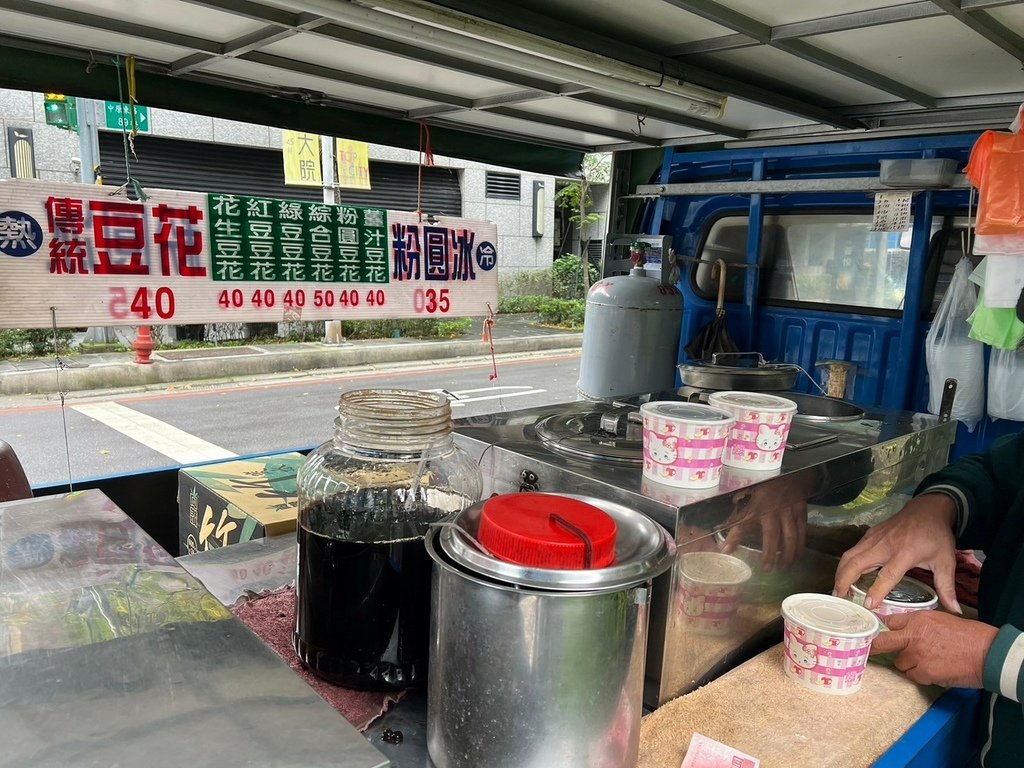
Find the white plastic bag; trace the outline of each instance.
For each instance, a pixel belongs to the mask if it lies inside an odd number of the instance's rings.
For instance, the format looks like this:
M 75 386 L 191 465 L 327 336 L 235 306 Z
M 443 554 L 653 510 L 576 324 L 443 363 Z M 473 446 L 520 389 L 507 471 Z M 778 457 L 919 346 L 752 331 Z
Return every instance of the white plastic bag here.
M 993 349 L 990 357 L 988 381 L 988 413 L 991 418 L 1024 421 L 1024 350 L 1015 350 Z
M 985 386 L 984 371 L 984 348 L 981 343 L 969 338 L 970 327 L 967 320 L 977 305 L 977 295 L 974 285 L 970 282 L 971 266 L 966 257 L 957 264 L 953 277 L 941 302 L 926 338 L 926 361 L 929 379 L 929 412 L 937 414 L 941 403 L 945 379 L 954 378 L 959 383 L 952 409 L 952 418 L 961 421 L 971 432 L 984 413 Z

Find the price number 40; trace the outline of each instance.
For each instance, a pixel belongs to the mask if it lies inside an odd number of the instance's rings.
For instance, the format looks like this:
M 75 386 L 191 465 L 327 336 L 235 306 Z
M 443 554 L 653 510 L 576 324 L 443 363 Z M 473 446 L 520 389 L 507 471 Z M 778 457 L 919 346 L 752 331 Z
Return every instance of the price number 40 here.
M 165 320 L 171 319 L 174 315 L 175 309 L 175 301 L 173 291 L 167 287 L 161 287 L 152 292 L 148 287 L 140 287 L 129 301 L 126 287 L 111 287 L 110 291 L 109 312 L 112 317 L 119 320 L 128 318 L 129 314 L 133 314 L 144 320 L 149 320 L 154 313 L 159 318 Z

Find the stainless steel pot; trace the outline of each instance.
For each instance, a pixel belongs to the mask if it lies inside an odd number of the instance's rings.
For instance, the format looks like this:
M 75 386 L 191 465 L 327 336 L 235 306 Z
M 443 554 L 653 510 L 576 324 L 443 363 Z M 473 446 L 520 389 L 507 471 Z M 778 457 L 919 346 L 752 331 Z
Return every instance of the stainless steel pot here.
M 682 364 L 677 366 L 683 386 L 724 391 L 736 390 L 762 392 L 791 390 L 796 384 L 802 369 L 795 365 L 780 363 L 767 363 L 759 353 L 714 354 L 710 363 L 698 362 Z M 725 365 L 726 360 L 742 361 L 743 357 L 751 359 L 755 365 Z
M 436 768 L 632 768 L 638 756 L 647 627 L 652 578 L 670 567 L 676 548 L 670 535 L 650 519 L 622 505 L 574 495 L 614 517 L 618 527 L 615 564 L 606 568 L 574 571 L 531 568 L 496 560 L 474 544 L 482 504 L 461 513 L 453 525 L 431 531 L 426 538 L 427 551 L 435 562 L 432 584 L 432 615 L 427 734 L 429 754 Z

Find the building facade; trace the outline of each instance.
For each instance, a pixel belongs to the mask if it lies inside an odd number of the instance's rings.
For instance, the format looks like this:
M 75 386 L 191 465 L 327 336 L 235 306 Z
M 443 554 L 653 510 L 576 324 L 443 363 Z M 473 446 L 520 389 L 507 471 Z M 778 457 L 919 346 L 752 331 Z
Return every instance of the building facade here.
M 371 191 L 340 190 L 340 199 L 354 204 L 376 205 L 402 210 L 414 210 L 418 199 L 424 212 L 492 221 L 497 225 L 502 278 L 550 267 L 557 246 L 554 222 L 555 178 L 435 155 L 433 168 L 419 169 L 419 152 L 371 144 L 369 148 Z M 322 199 L 322 191 L 303 187 L 285 187 L 281 155 L 282 131 L 272 127 L 153 108 L 147 111 L 148 131 L 135 138 L 132 173 L 143 186 L 245 193 L 296 199 Z M 46 124 L 43 94 L 0 88 L 0 123 L 6 146 L 0 157 L 0 180 L 20 175 L 55 182 L 76 182 L 80 180 L 79 134 Z M 104 102 L 95 102 L 99 116 L 101 170 L 105 183 L 121 184 L 124 180 L 124 134 L 104 127 Z

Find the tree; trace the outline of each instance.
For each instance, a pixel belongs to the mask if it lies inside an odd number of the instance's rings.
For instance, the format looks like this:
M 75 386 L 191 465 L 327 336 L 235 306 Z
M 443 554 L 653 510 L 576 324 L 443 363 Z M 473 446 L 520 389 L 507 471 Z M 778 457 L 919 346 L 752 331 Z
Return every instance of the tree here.
M 562 187 L 555 196 L 556 205 L 569 211 L 569 221 L 578 228 L 580 236 L 579 256 L 582 263 L 587 263 L 587 253 L 590 237 L 590 226 L 600 221 L 600 215 L 592 211 L 593 201 L 590 191 L 592 185 L 609 183 L 611 175 L 611 154 L 585 154 L 580 171 L 580 180 L 569 183 Z M 589 291 L 590 283 L 589 268 L 581 270 L 584 295 Z

